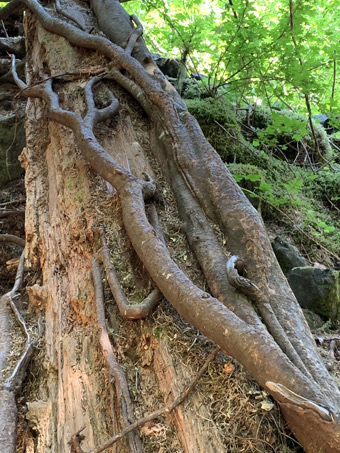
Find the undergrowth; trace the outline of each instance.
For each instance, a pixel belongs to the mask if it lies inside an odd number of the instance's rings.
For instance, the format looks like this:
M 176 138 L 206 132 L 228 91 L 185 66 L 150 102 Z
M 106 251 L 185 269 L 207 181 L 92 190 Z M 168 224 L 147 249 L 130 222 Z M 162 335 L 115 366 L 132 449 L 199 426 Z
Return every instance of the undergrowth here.
M 325 264 L 329 266 L 340 260 L 339 255 L 340 233 L 340 165 L 335 162 L 339 157 L 336 151 L 332 150 L 328 136 L 321 125 L 313 122 L 314 132 L 318 144 L 315 143 L 306 117 L 282 110 L 278 112 L 264 107 L 258 107 L 254 111 L 249 108 L 237 108 L 223 97 L 219 100 L 210 98 L 190 99 L 186 100 L 189 111 L 197 118 L 206 136 L 219 154 L 248 198 L 266 221 L 281 225 L 289 230 L 290 237 L 297 242 L 303 241 L 308 252 L 308 257 L 311 261 L 319 259 L 319 250 L 324 251 Z

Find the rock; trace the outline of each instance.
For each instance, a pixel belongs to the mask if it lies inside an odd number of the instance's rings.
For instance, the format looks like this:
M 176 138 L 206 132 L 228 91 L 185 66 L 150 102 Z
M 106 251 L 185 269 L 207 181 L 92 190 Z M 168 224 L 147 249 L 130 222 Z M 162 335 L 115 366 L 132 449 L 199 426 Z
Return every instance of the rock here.
M 323 269 L 321 270 L 326 270 L 327 268 L 328 267 L 324 265 L 317 262 L 314 262 L 314 268 Z
M 197 73 L 191 73 L 191 78 L 197 80 L 203 80 L 208 78 L 209 77 L 203 74 Z
M 180 60 L 176 59 L 172 59 L 159 57 L 155 57 L 158 54 L 154 54 L 154 61 L 162 72 L 165 75 L 172 78 L 177 78 L 180 67 Z
M 273 250 L 284 274 L 287 274 L 287 272 L 296 267 L 303 267 L 308 264 L 306 260 L 302 257 L 296 247 L 289 243 L 279 236 L 277 236 L 272 243 Z
M 305 309 L 303 309 L 303 312 L 307 322 L 309 326 L 312 331 L 316 331 L 316 330 L 321 328 L 325 323 L 325 321 L 318 315 L 309 310 Z
M 330 269 L 324 270 L 312 267 L 297 267 L 290 270 L 287 275 L 288 281 L 299 303 L 302 308 L 310 310 L 326 319 L 336 319 L 340 314 L 340 272 Z

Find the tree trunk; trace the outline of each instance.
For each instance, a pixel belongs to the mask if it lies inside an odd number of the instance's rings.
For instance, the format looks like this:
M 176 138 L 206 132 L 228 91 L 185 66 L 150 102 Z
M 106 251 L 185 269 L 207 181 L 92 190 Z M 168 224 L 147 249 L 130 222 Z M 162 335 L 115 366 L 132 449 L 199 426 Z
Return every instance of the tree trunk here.
M 33 267 L 42 269 L 40 294 L 47 292 L 42 308 L 45 314 L 45 349 L 42 368 L 45 378 L 37 390 L 40 400 L 28 404 L 27 417 L 39 432 L 36 451 L 68 451 L 70 437 L 84 425 L 82 448 L 87 451 L 133 421 L 128 393 L 122 385 L 112 389 L 111 380 L 119 381 L 120 371 L 109 360 L 113 357 L 105 323 L 99 316 L 101 298 L 94 254 L 100 247 L 97 230 L 102 224 L 116 263 L 123 251 L 131 266 L 120 275 L 146 296 L 146 290 L 156 286 L 182 317 L 238 361 L 279 403 L 291 428 L 308 452 L 338 452 L 340 403 L 337 385 L 322 364 L 302 313 L 275 259 L 261 220 L 204 136 L 178 95 L 156 68 L 137 28 L 117 0 L 91 0 L 101 30 L 108 38 L 86 32 L 52 16 L 34 0 L 24 0 L 32 14 L 26 13 L 27 58 L 27 87 L 18 81 L 28 99 L 26 114 L 27 146 L 22 158 L 26 171 L 27 211 L 26 220 L 27 258 Z M 182 229 L 204 275 L 210 292 L 206 291 L 201 274 L 191 272 L 183 259 L 174 260 L 168 238 L 162 235 L 169 207 L 174 208 L 175 200 Z M 221 438 L 217 431 L 205 433 L 192 429 L 187 437 L 179 434 L 185 451 L 221 451 Z M 117 451 L 141 451 L 143 446 L 135 430 L 119 444 Z M 194 413 L 177 409 L 178 432 L 189 426 Z M 90 29 L 94 22 L 86 17 L 82 8 L 75 6 L 72 12 L 85 29 Z M 245 279 L 238 271 L 236 255 L 242 258 L 249 279 Z M 91 77 L 104 71 L 102 85 L 95 87 L 98 77 L 84 87 Z M 160 387 L 165 389 L 164 378 L 160 365 L 154 371 L 160 375 Z M 169 364 L 166 349 L 159 347 L 162 360 Z M 106 358 L 100 366 L 103 349 Z M 160 220 L 153 214 L 155 205 Z M 93 361 L 99 365 L 94 373 Z

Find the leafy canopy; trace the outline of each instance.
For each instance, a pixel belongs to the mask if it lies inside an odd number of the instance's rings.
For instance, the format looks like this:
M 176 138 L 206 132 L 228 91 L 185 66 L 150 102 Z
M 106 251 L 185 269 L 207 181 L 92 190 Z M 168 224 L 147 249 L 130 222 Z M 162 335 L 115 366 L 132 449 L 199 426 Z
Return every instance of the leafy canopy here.
M 145 27 L 144 35 L 151 49 L 169 57 L 184 58 L 189 72 L 202 73 L 210 77 L 207 84 L 211 94 L 216 95 L 219 87 L 223 87 L 229 99 L 241 105 L 244 99 L 252 101 L 258 100 L 270 106 L 288 107 L 306 114 L 305 94 L 309 96 L 313 113 L 321 112 L 335 115 L 339 113 L 340 93 L 336 82 L 340 55 L 338 43 L 340 39 L 340 10 L 338 0 L 323 1 L 319 0 L 291 0 L 291 9 L 289 1 L 255 0 L 146 0 L 138 1 L 134 0 L 128 3 L 129 10 L 140 17 Z

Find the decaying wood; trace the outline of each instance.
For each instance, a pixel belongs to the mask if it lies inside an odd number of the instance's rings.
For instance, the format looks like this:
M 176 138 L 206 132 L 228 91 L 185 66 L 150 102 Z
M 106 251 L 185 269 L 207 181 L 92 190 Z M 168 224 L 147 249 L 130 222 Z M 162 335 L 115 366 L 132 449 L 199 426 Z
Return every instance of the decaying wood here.
M 182 445 L 185 452 L 210 453 L 221 452 L 225 450 L 220 434 L 218 430 L 211 420 L 209 421 L 210 413 L 197 392 L 191 395 L 190 404 L 176 406 L 171 413 L 173 419 Z M 165 403 L 170 404 L 172 400 L 181 394 L 181 389 L 182 383 L 190 379 L 190 373 L 184 363 L 174 363 L 169 346 L 166 341 L 161 340 L 155 349 L 154 354 L 155 369 L 158 378 L 160 389 L 164 396 Z
M 116 389 L 116 397 L 119 405 L 121 417 L 121 428 L 125 429 L 135 422 L 133 407 L 130 397 L 128 386 L 124 373 L 117 360 L 114 353 L 107 330 L 106 325 L 104 303 L 104 297 L 100 270 L 96 258 L 92 258 L 92 276 L 94 281 L 95 289 L 96 304 L 98 325 L 100 330 L 100 343 L 103 351 L 103 355 L 107 361 L 109 370 Z M 127 435 L 128 446 L 131 453 L 138 453 L 143 452 L 142 444 L 137 431 L 132 430 Z M 77 434 L 75 438 L 78 439 L 79 434 Z
M 172 411 L 185 400 L 192 391 L 197 384 L 199 380 L 203 375 L 206 371 L 209 365 L 216 357 L 221 348 L 217 348 L 210 354 L 204 364 L 201 368 L 197 374 L 192 380 L 187 388 L 170 404 L 153 412 L 138 420 L 107 441 L 102 445 L 92 450 L 87 453 L 100 453 L 104 451 L 110 447 L 121 438 L 129 433 L 135 429 L 161 416 Z M 72 445 L 76 445 L 75 451 L 80 453 L 84 453 L 79 447 L 79 431 L 71 438 Z

